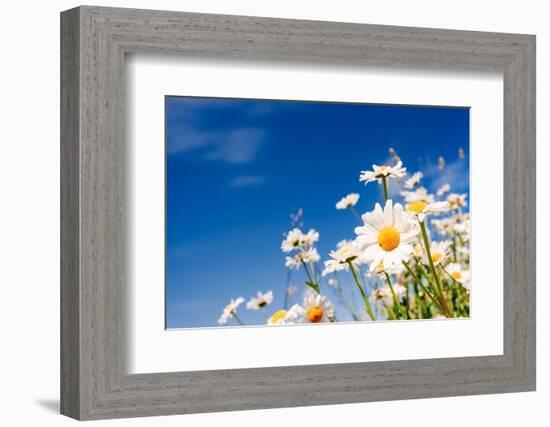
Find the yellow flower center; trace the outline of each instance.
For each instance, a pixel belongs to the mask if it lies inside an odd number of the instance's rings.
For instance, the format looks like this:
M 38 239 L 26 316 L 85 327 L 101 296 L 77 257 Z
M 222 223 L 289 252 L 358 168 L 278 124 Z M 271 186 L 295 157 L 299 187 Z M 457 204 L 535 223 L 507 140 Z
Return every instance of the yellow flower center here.
M 280 320 L 285 318 L 287 314 L 287 311 L 283 309 L 274 313 L 271 319 L 272 324 L 273 323 L 277 323 Z
M 441 252 L 437 252 L 432 254 L 432 261 L 435 263 L 439 262 L 443 257 L 443 254 Z
M 323 316 L 323 310 L 319 307 L 313 307 L 308 310 L 307 315 L 309 321 L 313 323 L 318 323 L 316 322 L 322 321 L 321 320 Z
M 461 279 L 462 275 L 460 271 L 455 271 L 451 272 L 451 277 L 452 275 L 453 279 L 457 280 L 457 281 Z
M 375 176 L 377 178 L 382 178 L 386 176 L 386 172 L 385 172 L 388 167 L 383 165 L 378 167 L 378 171 Z
M 400 233 L 393 226 L 387 226 L 380 229 L 377 239 L 378 243 L 383 250 L 387 251 L 391 251 L 399 246 L 400 240 Z
M 418 214 L 422 213 L 424 209 L 428 204 L 427 202 L 423 201 L 415 201 L 417 202 L 410 203 L 407 208 L 408 211 L 411 212 Z

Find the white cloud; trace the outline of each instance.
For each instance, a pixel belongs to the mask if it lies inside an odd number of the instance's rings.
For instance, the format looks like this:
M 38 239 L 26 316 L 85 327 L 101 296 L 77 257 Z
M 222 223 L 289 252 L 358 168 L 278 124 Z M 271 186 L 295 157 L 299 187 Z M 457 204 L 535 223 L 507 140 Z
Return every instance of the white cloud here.
M 261 176 L 237 176 L 230 181 L 229 186 L 234 188 L 251 187 L 263 185 L 265 181 L 265 177 Z
M 244 164 L 253 161 L 266 139 L 266 131 L 256 125 L 258 116 L 270 114 L 277 110 L 279 104 L 271 102 L 242 102 L 244 100 L 215 98 L 189 98 L 183 97 L 170 101 L 174 103 L 170 113 L 170 131 L 167 150 L 170 154 L 191 153 L 196 159 L 218 161 L 233 164 Z M 209 113 L 213 113 L 217 116 L 223 115 L 224 111 L 233 114 L 237 111 L 240 119 L 235 119 L 235 123 L 217 123 Z
M 264 140 L 264 133 L 261 129 L 246 128 L 242 129 L 234 129 L 224 133 L 224 135 L 214 141 L 211 151 L 204 158 L 214 160 L 220 160 L 229 163 L 237 164 L 248 163 L 254 159 L 258 151 Z
M 204 131 L 199 130 L 186 126 L 180 126 L 172 131 L 178 136 L 171 139 L 168 145 L 169 154 L 193 152 L 200 152 L 200 156 L 204 159 L 221 161 L 226 163 L 237 164 L 241 164 L 248 163 L 254 160 L 265 139 L 265 133 L 262 129 L 254 128 L 238 128 L 226 130 Z
M 188 126 L 182 125 L 172 126 L 172 133 L 177 135 L 169 139 L 168 149 L 170 153 L 182 153 L 191 151 L 211 144 L 216 138 L 216 132 L 202 131 L 195 130 Z

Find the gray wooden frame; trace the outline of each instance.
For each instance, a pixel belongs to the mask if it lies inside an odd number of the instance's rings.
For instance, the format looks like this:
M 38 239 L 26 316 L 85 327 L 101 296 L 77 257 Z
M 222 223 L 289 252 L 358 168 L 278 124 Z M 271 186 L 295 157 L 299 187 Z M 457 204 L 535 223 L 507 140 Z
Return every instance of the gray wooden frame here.
M 61 413 L 79 419 L 95 419 L 329 404 L 535 390 L 535 36 L 476 32 L 157 11 L 91 7 L 84 6 L 61 13 Z M 281 367 L 211 371 L 127 375 L 125 368 L 125 296 L 126 272 L 124 95 L 124 54 L 134 52 L 166 53 L 195 57 L 238 58 L 330 64 L 412 66 L 456 70 L 487 70 L 503 72 L 504 83 L 504 355 L 498 356 Z

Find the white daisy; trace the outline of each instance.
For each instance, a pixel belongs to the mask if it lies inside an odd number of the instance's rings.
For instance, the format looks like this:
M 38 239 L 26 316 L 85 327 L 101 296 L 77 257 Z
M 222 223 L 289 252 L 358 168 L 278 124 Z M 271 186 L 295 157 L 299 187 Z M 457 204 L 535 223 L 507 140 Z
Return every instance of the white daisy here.
M 329 254 L 332 259 L 324 262 L 325 267 L 322 273 L 323 276 L 338 271 L 349 269 L 349 262 L 357 265 L 362 263 L 361 257 L 361 253 L 353 241 L 346 241 L 344 242 L 340 242 L 337 249 Z
M 285 238 L 281 244 L 281 248 L 283 252 L 287 253 L 299 248 L 300 247 L 303 234 L 299 228 L 295 228 L 288 232 Z
M 438 214 L 446 212 L 449 210 L 449 203 L 445 201 L 441 202 L 433 202 L 429 203 L 424 201 L 418 201 L 407 204 L 407 211 L 412 214 L 417 216 L 420 221 L 424 221 L 426 215 L 433 214 Z
M 393 284 L 394 291 L 397 297 L 398 301 L 400 301 L 400 302 L 404 299 L 407 294 L 407 288 L 401 284 L 400 283 L 397 283 Z M 390 292 L 391 294 L 391 289 Z
M 267 325 L 285 325 L 298 323 L 300 319 L 304 314 L 304 310 L 299 304 L 295 304 L 288 310 L 279 310 L 272 315 L 267 321 Z
M 337 248 L 339 249 L 344 247 L 348 247 L 351 243 L 353 246 L 354 242 L 353 240 L 343 239 L 344 240 L 340 240 L 336 245 Z
M 464 246 L 461 245 L 457 247 L 457 253 L 464 259 L 469 259 L 470 254 L 470 250 L 468 245 L 464 245 Z
M 282 241 L 281 246 L 282 251 L 286 253 L 293 251 L 303 247 L 307 248 L 311 246 L 316 243 L 319 239 L 319 233 L 313 229 L 311 229 L 305 234 L 298 228 L 294 228 L 286 234 L 286 238 Z
M 414 191 L 403 191 L 399 193 L 403 196 L 406 202 L 409 204 L 421 201 L 427 203 L 431 203 L 435 200 L 432 194 L 428 193 L 427 189 L 423 187 L 419 187 Z
M 361 171 L 359 182 L 365 181 L 365 185 L 370 182 L 377 181 L 381 183 L 383 178 L 402 178 L 406 173 L 406 168 L 402 166 L 402 162 L 398 161 L 394 166 L 376 165 L 372 165 L 373 171 Z
M 287 256 L 285 259 L 285 267 L 293 269 L 299 269 L 304 263 L 308 264 L 309 263 L 315 263 L 320 260 L 320 256 L 316 248 L 310 248 L 308 249 L 297 253 L 293 256 Z
M 410 178 L 405 181 L 404 187 L 408 189 L 413 189 L 417 186 L 419 185 L 420 181 L 423 176 L 423 172 L 417 171 L 419 172 L 414 173 Z
M 265 293 L 259 292 L 258 291 L 256 297 L 252 297 L 246 304 L 246 308 L 252 310 L 259 310 L 272 303 L 273 299 L 273 293 L 271 290 Z
M 286 255 L 285 260 L 285 267 L 292 269 L 298 270 L 302 264 L 301 263 L 301 258 L 298 257 L 299 254 L 296 255 L 291 257 Z
M 374 270 L 369 273 L 373 276 L 385 276 L 384 272 L 385 273 L 389 275 L 393 275 L 400 274 L 404 269 L 405 268 L 402 263 L 398 265 L 395 265 L 390 268 L 384 266 L 383 262 L 382 262 L 376 266 Z
M 437 193 L 436 191 L 437 196 L 441 196 L 449 192 L 450 190 L 450 186 L 447 182 L 446 184 L 444 184 L 440 187 L 438 188 Z
M 447 258 L 449 251 L 450 245 L 450 241 L 439 241 L 441 242 L 432 241 L 430 245 L 430 250 L 432 261 L 435 266 L 441 264 Z M 426 262 L 428 261 L 426 255 L 424 258 Z
M 242 297 L 239 297 L 235 299 L 231 299 L 230 303 L 226 305 L 221 314 L 217 322 L 221 325 L 225 325 L 230 318 L 233 317 L 237 318 L 236 314 L 238 306 L 246 300 Z
M 320 234 L 315 230 L 311 228 L 308 232 L 302 235 L 301 244 L 302 246 L 307 247 L 313 246 L 314 244 L 318 242 Z
M 384 211 L 377 202 L 374 211 L 364 214 L 362 218 L 364 225 L 355 228 L 355 232 L 358 236 L 356 239 L 357 244 L 362 253 L 361 257 L 363 262 L 371 262 L 371 271 L 375 270 L 377 266 L 381 263 L 387 268 L 391 269 L 402 264 L 402 260 L 408 260 L 413 250 L 411 243 L 415 240 L 419 230 L 415 222 L 411 220 L 409 215 L 403 211 L 402 205 L 398 203 L 394 207 L 391 199 L 386 202 Z
M 415 243 L 413 247 L 413 256 L 417 258 L 422 258 L 424 255 L 424 245 L 419 242 L 417 243 Z
M 470 271 L 463 269 L 459 263 L 451 263 L 444 268 L 450 276 L 457 282 L 461 284 L 465 289 L 470 290 Z
M 384 286 L 376 289 L 374 289 L 369 297 L 369 301 L 380 309 L 381 308 L 393 307 L 394 304 L 393 295 L 388 285 Z M 393 285 L 393 286 L 398 302 L 402 300 L 406 294 L 407 290 L 403 285 L 397 283 Z
M 443 218 L 441 219 L 435 219 L 431 220 L 431 225 L 433 225 L 438 233 L 442 235 L 451 234 L 453 233 L 453 227 L 455 223 L 454 222 L 451 218 Z
M 355 193 L 350 193 L 344 197 L 339 201 L 336 204 L 336 209 L 339 210 L 347 209 L 352 207 L 356 205 L 359 199 L 359 194 Z
M 368 298 L 371 305 L 372 305 L 378 309 L 384 308 L 388 306 L 393 302 L 393 298 L 391 292 L 388 287 L 389 293 L 385 293 L 382 288 L 378 288 L 373 290 Z
M 311 248 L 301 253 L 301 257 L 304 262 L 307 263 L 315 263 L 319 261 L 320 260 L 320 256 L 316 248 Z
M 463 218 L 462 221 L 453 225 L 453 230 L 457 233 L 466 236 L 468 236 L 470 232 L 470 222 L 469 218 Z
M 325 296 L 314 293 L 308 293 L 304 298 L 303 302 L 304 316 L 304 322 L 309 323 L 318 323 L 329 322 L 334 316 L 334 306 Z
M 452 193 L 447 196 L 447 200 L 449 204 L 451 209 L 456 209 L 461 208 L 467 206 L 466 198 L 467 196 L 466 194 L 462 194 Z

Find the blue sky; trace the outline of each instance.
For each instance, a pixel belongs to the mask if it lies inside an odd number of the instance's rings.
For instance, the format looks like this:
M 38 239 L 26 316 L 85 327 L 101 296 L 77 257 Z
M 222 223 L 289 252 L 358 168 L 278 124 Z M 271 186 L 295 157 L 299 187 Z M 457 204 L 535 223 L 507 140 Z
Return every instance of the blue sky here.
M 393 164 L 387 151 L 393 146 L 411 174 L 419 169 L 425 174 L 424 185 L 432 191 L 445 182 L 451 182 L 453 192 L 469 192 L 468 160 L 458 160 L 458 149 L 463 147 L 469 159 L 469 108 L 408 106 L 182 97 L 167 96 L 166 101 L 166 315 L 168 328 L 216 326 L 219 314 L 230 299 L 241 295 L 247 299 L 259 291 L 273 290 L 275 298 L 269 312 L 282 308 L 287 276 L 280 244 L 284 233 L 290 229 L 290 213 L 303 209 L 304 229 L 314 228 L 320 232 L 319 251 L 323 260 L 341 239 L 354 237 L 353 229 L 358 223 L 349 211 L 336 211 L 334 204 L 347 193 L 356 192 L 361 196 L 357 208 L 361 213 L 372 209 L 382 197 L 380 186 L 373 183 L 366 186 L 358 181 L 360 171 L 385 162 Z M 263 314 L 245 310 L 243 304 L 239 312 L 245 324 L 264 324 Z M 303 289 L 303 277 L 299 273 L 292 276 L 293 284 Z M 446 159 L 447 166 L 442 172 L 436 167 L 439 155 Z M 390 191 L 396 201 L 400 201 L 397 186 L 392 185 Z M 338 304 L 339 319 L 348 320 Z

